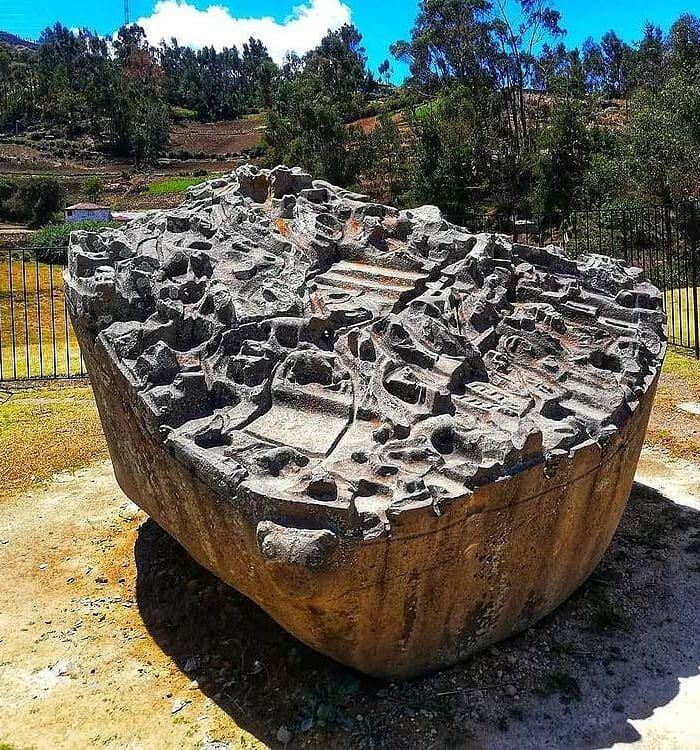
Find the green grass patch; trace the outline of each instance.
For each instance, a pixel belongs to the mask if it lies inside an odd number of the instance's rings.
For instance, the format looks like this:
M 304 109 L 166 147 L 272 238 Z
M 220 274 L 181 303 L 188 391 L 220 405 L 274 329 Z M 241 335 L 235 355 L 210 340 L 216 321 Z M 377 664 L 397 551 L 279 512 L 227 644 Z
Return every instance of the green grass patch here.
M 175 121 L 192 120 L 196 119 L 196 112 L 192 109 L 177 106 L 173 106 L 170 108 L 172 117 Z
M 80 230 L 97 232 L 105 228 L 119 226 L 119 222 L 107 221 L 83 220 L 74 222 L 67 222 L 43 227 L 33 234 L 31 240 L 31 246 L 34 250 L 37 258 L 44 262 L 63 263 L 67 254 L 61 250 L 68 247 L 71 232 Z
M 170 178 L 151 182 L 148 187 L 149 194 L 154 195 L 170 195 L 184 192 L 188 188 L 195 185 L 200 184 L 208 179 L 208 177 L 179 177 L 177 178 Z
M 668 348 L 663 367 L 663 372 L 684 378 L 690 381 L 696 388 L 700 379 L 700 364 L 695 357 L 685 353 L 682 353 L 673 348 Z
M 254 123 L 259 126 L 266 124 L 267 120 L 267 114 L 263 112 L 264 113 L 249 113 L 244 115 L 241 119 L 249 121 Z

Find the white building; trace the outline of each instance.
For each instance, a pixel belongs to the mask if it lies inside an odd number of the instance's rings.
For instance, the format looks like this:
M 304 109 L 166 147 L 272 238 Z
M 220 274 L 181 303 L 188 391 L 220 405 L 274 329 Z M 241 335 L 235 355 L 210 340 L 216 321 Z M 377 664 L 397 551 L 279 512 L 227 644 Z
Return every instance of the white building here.
M 110 207 L 87 202 L 83 202 L 68 206 L 65 210 L 65 221 L 72 222 L 87 220 L 107 221 L 111 220 L 112 216 Z

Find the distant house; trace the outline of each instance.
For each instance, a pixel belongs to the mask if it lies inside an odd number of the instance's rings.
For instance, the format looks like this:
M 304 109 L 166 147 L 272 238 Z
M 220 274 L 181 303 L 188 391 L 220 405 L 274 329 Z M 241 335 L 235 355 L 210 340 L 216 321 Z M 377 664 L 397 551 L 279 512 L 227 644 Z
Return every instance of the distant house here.
M 68 222 L 73 222 L 85 220 L 110 221 L 112 217 L 110 208 L 106 206 L 87 202 L 83 202 L 68 206 L 65 210 L 65 220 Z

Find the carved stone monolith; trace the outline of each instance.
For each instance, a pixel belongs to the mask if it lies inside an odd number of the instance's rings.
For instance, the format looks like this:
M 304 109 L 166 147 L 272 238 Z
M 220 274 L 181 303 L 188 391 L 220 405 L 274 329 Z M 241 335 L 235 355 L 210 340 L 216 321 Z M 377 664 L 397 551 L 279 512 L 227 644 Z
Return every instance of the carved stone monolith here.
M 434 206 L 399 211 L 282 166 L 269 171 L 245 165 L 231 175 L 191 188 L 181 208 L 150 213 L 118 230 L 73 233 L 65 278 L 69 307 L 90 375 L 118 481 L 125 492 L 205 566 L 256 602 L 296 637 L 333 658 L 379 677 L 402 678 L 439 668 L 525 628 L 553 609 L 587 578 L 608 546 L 630 491 L 665 348 L 661 294 L 635 269 L 600 254 L 571 259 L 554 247 L 530 247 L 449 224 Z

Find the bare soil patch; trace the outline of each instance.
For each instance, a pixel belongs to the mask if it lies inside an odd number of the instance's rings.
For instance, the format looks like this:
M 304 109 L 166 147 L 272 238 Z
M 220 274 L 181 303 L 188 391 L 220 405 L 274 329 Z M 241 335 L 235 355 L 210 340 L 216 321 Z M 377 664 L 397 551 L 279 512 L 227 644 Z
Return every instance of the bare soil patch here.
M 191 122 L 180 123 L 173 126 L 170 138 L 170 150 L 175 151 L 181 149 L 194 154 L 216 155 L 223 154 L 233 155 L 255 147 L 261 142 L 262 134 L 264 127 L 264 116 L 252 116 L 247 118 L 209 123 Z
M 672 456 L 700 463 L 700 415 L 679 408 L 682 403 L 700 401 L 700 363 L 692 357 L 670 348 L 665 361 L 650 420 L 646 441 L 649 446 L 668 452 Z
M 627 512 L 608 552 L 590 580 L 551 616 L 524 633 L 456 667 L 410 682 L 387 685 L 335 664 L 293 639 L 253 604 L 193 562 L 183 549 L 123 496 L 113 478 L 106 454 L 89 385 L 75 381 L 32 388 L 14 386 L 0 395 L 1 506 L 0 527 L 0 740 L 13 748 L 204 748 L 211 750 L 245 747 L 372 748 L 441 747 L 494 748 L 595 748 L 634 743 L 636 748 L 700 748 L 700 625 L 700 467 L 647 447 L 637 477 L 649 486 L 635 483 Z M 675 404 L 692 398 L 687 383 L 698 379 L 695 361 L 671 357 L 663 376 L 651 434 L 675 419 Z M 678 449 L 691 444 L 687 435 L 671 445 Z
M 107 462 L 4 502 L 0 531 L 0 560 L 4 574 L 0 590 L 0 682 L 0 740 L 14 748 L 133 747 L 148 748 L 329 747 L 340 748 L 469 747 L 514 748 L 606 747 L 639 740 L 637 747 L 699 747 L 698 715 L 700 634 L 697 623 L 697 603 L 700 592 L 700 511 L 676 505 L 652 489 L 636 484 L 625 517 L 607 554 L 588 583 L 552 615 L 530 630 L 456 667 L 416 680 L 393 685 L 373 680 L 326 659 L 293 639 L 253 604 L 194 563 L 177 543 L 123 497 L 115 484 Z

